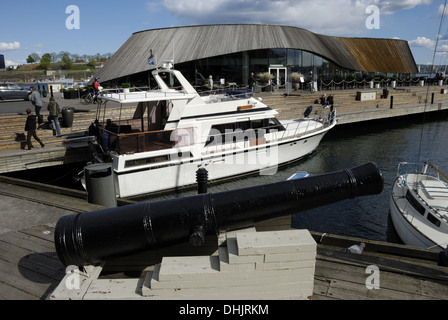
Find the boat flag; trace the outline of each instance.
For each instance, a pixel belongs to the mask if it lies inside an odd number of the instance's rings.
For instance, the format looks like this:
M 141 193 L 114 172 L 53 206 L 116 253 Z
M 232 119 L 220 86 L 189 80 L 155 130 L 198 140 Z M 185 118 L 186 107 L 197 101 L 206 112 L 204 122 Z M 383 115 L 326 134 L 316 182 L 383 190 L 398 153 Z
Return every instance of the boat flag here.
M 150 56 L 148 58 L 148 63 L 149 65 L 153 65 L 155 64 L 154 61 L 154 56 L 152 50 L 150 50 Z

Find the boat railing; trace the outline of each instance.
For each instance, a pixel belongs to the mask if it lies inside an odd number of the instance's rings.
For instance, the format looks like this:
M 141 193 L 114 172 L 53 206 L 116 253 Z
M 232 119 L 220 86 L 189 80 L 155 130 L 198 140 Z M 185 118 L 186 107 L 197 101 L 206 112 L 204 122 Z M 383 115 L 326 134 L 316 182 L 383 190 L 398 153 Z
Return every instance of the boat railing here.
M 125 88 L 115 87 L 117 88 L 103 89 L 100 94 L 98 98 L 108 100 L 106 99 L 127 100 L 136 100 L 152 98 L 156 93 L 160 99 L 161 98 L 171 96 L 174 94 L 179 95 L 187 95 L 187 93 L 181 90 L 169 89 L 172 91 L 164 91 L 152 89 L 148 87 L 139 87 Z
M 398 166 L 397 173 L 397 177 L 402 177 L 402 183 L 408 183 L 408 174 L 422 174 L 433 177 L 441 181 L 441 177 L 446 183 L 448 180 L 446 177 L 436 166 L 429 162 L 414 163 L 412 162 L 400 162 Z
M 203 98 L 208 98 L 203 100 L 207 103 L 223 102 L 234 100 L 247 99 L 252 97 L 253 93 L 254 92 L 243 89 L 217 88 L 219 89 L 215 89 L 206 91 L 197 92 Z
M 102 148 L 106 151 L 113 152 L 120 155 L 125 154 L 131 154 L 135 153 L 160 150 L 169 149 L 177 147 L 183 147 L 192 145 L 195 141 L 194 128 L 185 128 L 174 130 L 163 130 L 139 132 L 138 130 L 133 129 L 131 125 L 118 125 L 120 126 L 100 127 L 99 129 L 100 139 Z

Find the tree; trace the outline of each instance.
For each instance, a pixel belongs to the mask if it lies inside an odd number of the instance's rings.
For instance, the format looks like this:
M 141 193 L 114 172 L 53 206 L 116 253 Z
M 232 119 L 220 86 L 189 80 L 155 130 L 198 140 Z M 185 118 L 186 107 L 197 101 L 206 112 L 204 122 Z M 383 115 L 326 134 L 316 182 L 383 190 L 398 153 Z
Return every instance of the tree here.
M 88 65 L 88 66 L 93 67 L 95 67 L 96 63 L 95 59 L 93 58 L 94 57 L 90 58 Z
M 33 58 L 30 54 L 26 60 L 27 63 L 30 64 L 35 62 L 34 58 Z
M 59 57 L 59 55 L 57 53 L 53 52 L 50 54 L 51 59 L 51 63 L 56 63 L 58 61 Z
M 48 53 L 47 53 L 43 55 L 40 62 L 40 68 L 41 68 L 47 71 L 49 68 L 50 67 L 52 58 L 50 54 Z
M 26 62 L 30 64 L 35 62 L 39 62 L 40 60 L 40 58 L 38 54 L 37 53 L 33 53 L 29 55 L 26 61 Z
M 61 59 L 62 65 L 62 69 L 68 70 L 72 68 L 73 66 L 73 62 L 70 57 L 69 53 L 64 53 Z

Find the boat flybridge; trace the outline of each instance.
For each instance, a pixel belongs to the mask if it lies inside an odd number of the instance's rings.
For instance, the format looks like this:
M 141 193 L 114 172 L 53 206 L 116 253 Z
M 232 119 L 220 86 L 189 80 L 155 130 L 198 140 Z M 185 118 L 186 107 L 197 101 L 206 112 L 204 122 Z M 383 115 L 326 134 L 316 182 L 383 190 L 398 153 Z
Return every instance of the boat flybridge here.
M 392 221 L 397 232 L 401 239 L 405 244 L 424 248 L 441 250 L 446 248 L 448 243 L 448 186 L 447 179 L 439 169 L 429 162 L 423 164 L 403 162 L 399 164 L 397 176 L 392 187 L 390 203 L 390 210 Z
M 135 112 L 130 119 L 121 119 L 116 123 L 103 119 L 102 123 L 96 121 L 96 135 L 101 147 L 101 157 L 95 157 L 96 161 L 111 162 L 114 173 L 116 194 L 122 198 L 137 196 L 196 185 L 196 171 L 200 168 L 207 169 L 209 181 L 217 181 L 250 173 L 271 174 L 275 173 L 278 166 L 301 158 L 315 150 L 326 133 L 337 124 L 334 110 L 323 116 L 284 121 L 279 121 L 276 117 L 278 112 L 265 105 L 261 100 L 253 97 L 251 92 L 220 92 L 215 90 L 201 96 L 178 70 L 174 70 L 170 62 L 164 62 L 163 66 L 153 71 L 152 74 L 158 85 L 157 90 L 127 92 L 121 91 L 103 91 L 99 98 L 105 110 L 108 102 L 120 103 L 120 107 L 135 107 Z

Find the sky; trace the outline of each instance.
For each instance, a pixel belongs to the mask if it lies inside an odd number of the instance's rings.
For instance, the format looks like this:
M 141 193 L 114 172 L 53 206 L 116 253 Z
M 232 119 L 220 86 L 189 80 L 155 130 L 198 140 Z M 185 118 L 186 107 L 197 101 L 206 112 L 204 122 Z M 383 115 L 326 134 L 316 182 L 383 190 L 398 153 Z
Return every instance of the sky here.
M 72 54 L 89 55 L 112 53 L 116 52 L 134 32 L 151 29 L 210 24 L 268 24 L 300 27 L 319 34 L 347 37 L 388 38 L 402 39 L 408 41 L 417 64 L 447 64 L 447 59 L 441 52 L 448 46 L 447 27 L 448 23 L 440 19 L 446 0 L 270 0 L 159 0 L 155 1 L 141 0 L 42 0 L 38 1 L 18 0 L 16 1 L 2 1 L 0 15 L 0 54 L 4 54 L 7 66 L 25 64 L 28 56 L 33 53 L 38 54 L 68 52 Z M 434 51 L 437 42 L 437 54 L 434 59 Z

